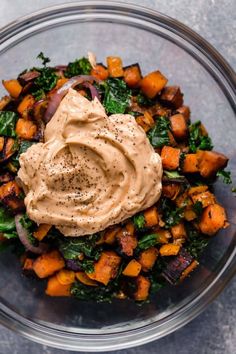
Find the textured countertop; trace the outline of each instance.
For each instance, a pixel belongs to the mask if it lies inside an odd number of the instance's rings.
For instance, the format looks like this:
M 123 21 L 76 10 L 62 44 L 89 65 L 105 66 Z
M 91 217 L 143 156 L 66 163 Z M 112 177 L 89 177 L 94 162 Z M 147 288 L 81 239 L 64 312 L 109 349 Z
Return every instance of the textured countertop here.
M 122 353 L 132 354 L 137 353 L 145 353 L 172 354 L 176 353 L 187 354 L 231 354 L 235 353 L 236 343 L 236 282 L 234 279 L 224 291 L 203 313 L 190 323 L 183 328 L 168 336 L 158 341 L 137 348 L 121 351 L 114 352 L 115 354 Z M 149 6 L 181 21 L 196 31 L 209 41 L 228 61 L 236 69 L 236 48 L 235 44 L 236 23 L 235 18 L 236 8 L 236 4 L 235 0 L 171 0 L 167 1 L 151 0 L 128 0 L 137 4 Z M 29 354 L 51 354 L 70 353 L 33 343 L 0 326 L 0 354 L 14 354 L 18 353 Z M 18 17 L 50 5 L 69 2 L 66 0 L 0 0 L 0 26 L 3 26 Z

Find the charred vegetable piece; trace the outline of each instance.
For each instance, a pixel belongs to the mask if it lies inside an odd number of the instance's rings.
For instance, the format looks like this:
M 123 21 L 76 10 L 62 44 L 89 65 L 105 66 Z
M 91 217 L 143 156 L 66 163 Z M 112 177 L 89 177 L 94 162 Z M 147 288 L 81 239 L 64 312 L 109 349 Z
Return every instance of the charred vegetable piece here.
M 14 180 L 14 176 L 9 172 L 8 171 L 4 172 L 4 173 L 0 175 L 0 183 L 6 183 L 10 181 Z
M 6 207 L 15 212 L 16 212 L 20 211 L 24 209 L 24 203 L 22 199 L 20 197 L 22 192 L 21 191 L 19 187 L 15 181 L 10 181 L 0 186 L 0 200 Z
M 192 271 L 196 269 L 196 267 L 200 264 L 195 260 L 193 260 L 193 261 L 182 273 L 180 277 L 180 281 L 182 281 L 187 277 L 189 276 Z
M 165 269 L 163 270 L 162 275 L 167 281 L 174 285 L 180 279 L 181 275 L 184 271 L 192 263 L 193 259 L 193 257 L 183 248 L 182 248 L 178 255 L 174 257 L 171 261 L 169 261 Z
M 183 115 L 186 121 L 186 123 L 189 123 L 190 119 L 190 113 L 191 115 L 190 108 L 187 106 L 182 106 L 178 108 L 177 111 L 179 113 Z
M 9 96 L 3 96 L 0 100 L 0 111 L 4 109 L 11 101 L 11 97 Z
M 199 171 L 202 177 L 206 178 L 210 178 L 215 176 L 218 170 L 220 170 L 226 167 L 228 162 L 228 158 L 224 155 L 220 153 L 213 151 L 198 151 L 197 154 L 198 165 Z
M 141 90 L 147 97 L 152 99 L 153 98 L 164 88 L 168 81 L 164 75 L 159 71 L 155 71 L 153 72 L 152 72 L 147 75 L 141 80 L 140 85 Z
M 26 118 L 27 117 L 30 110 L 32 109 L 35 102 L 35 101 L 34 97 L 30 94 L 27 94 L 20 103 L 17 108 L 18 113 L 19 113 L 24 117 Z
M 183 105 L 183 95 L 181 92 L 180 87 L 176 86 L 168 86 L 170 87 L 165 87 L 163 90 L 160 98 L 164 104 L 169 106 L 174 109 L 176 109 Z
M 162 192 L 163 196 L 169 198 L 173 200 L 175 200 L 179 193 L 181 188 L 179 183 L 171 183 L 169 184 L 163 184 L 162 187 Z
M 132 256 L 135 248 L 137 247 L 138 243 L 137 239 L 134 235 L 130 235 L 130 233 L 123 229 L 116 235 L 116 237 L 121 248 L 121 252 L 128 256 Z

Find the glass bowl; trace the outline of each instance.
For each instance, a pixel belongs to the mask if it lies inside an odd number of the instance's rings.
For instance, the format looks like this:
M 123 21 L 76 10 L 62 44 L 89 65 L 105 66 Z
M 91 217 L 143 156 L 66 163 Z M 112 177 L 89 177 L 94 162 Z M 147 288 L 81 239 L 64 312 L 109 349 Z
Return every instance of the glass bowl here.
M 18 73 L 37 64 L 36 57 L 41 50 L 52 59 L 52 64 L 62 64 L 84 55 L 89 51 L 95 52 L 99 61 L 103 61 L 107 55 L 117 55 L 122 57 L 125 65 L 139 62 L 144 74 L 157 68 L 169 78 L 169 83 L 180 85 L 185 95 L 185 103 L 191 106 L 193 120 L 201 118 L 212 136 L 216 149 L 228 155 L 230 159 L 229 167 L 236 181 L 236 122 L 234 113 L 236 109 L 235 100 L 235 74 L 228 64 L 211 45 L 190 29 L 175 20 L 157 12 L 137 6 L 106 1 L 85 1 L 45 9 L 20 19 L 0 30 L 0 75 L 2 79 L 12 78 Z M 208 248 L 202 257 L 200 267 L 184 283 L 176 287 L 166 287 L 151 299 L 150 303 L 140 306 L 128 301 L 117 300 L 110 304 L 97 304 L 64 298 L 51 298 L 44 295 L 43 288 L 44 284 L 22 276 L 19 263 L 13 255 L 2 254 L 0 258 L 0 323 L 30 339 L 40 343 L 64 349 L 79 351 L 105 351 L 137 346 L 162 337 L 182 326 L 199 314 L 215 297 L 221 291 L 232 276 L 236 268 L 235 247 L 236 219 L 236 201 L 229 188 L 217 183 L 215 192 L 222 204 L 226 207 L 231 225 L 212 239 Z

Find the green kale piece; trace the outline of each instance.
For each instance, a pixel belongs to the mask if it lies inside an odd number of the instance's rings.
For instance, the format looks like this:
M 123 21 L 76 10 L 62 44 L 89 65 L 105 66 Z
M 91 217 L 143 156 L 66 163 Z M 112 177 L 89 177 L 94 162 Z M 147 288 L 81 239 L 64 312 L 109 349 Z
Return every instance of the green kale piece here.
M 104 86 L 105 90 L 103 104 L 108 114 L 123 113 L 125 113 L 126 109 L 129 107 L 131 95 L 131 91 L 127 86 L 125 82 L 121 79 L 115 78 L 108 78 L 102 85 Z
M 170 141 L 168 132 L 170 128 L 170 121 L 166 118 L 162 116 L 161 116 L 157 118 L 155 126 L 149 131 L 147 135 L 149 139 L 152 146 L 157 148 L 165 145 L 169 145 Z
M 15 112 L 7 111 L 0 111 L 0 136 L 12 137 L 16 137 L 16 135 L 15 128 L 18 117 L 18 116 Z
M 143 214 L 141 213 L 142 214 L 137 214 L 133 217 L 133 221 L 134 225 L 137 230 L 142 230 L 144 228 L 145 224 L 145 219 Z
M 223 182 L 223 183 L 228 184 L 232 184 L 231 173 L 230 171 L 220 170 L 219 170 L 216 175 L 216 176 L 221 178 Z
M 74 62 L 70 62 L 67 67 L 67 68 L 64 72 L 65 77 L 70 78 L 74 76 L 81 75 L 89 75 L 92 69 L 92 67 L 88 59 L 84 57 L 80 59 L 76 59 Z
M 201 121 L 197 121 L 189 126 L 189 144 L 190 152 L 195 152 L 198 150 L 212 150 L 213 146 L 212 142 L 210 137 L 208 136 L 203 135 L 201 131 Z

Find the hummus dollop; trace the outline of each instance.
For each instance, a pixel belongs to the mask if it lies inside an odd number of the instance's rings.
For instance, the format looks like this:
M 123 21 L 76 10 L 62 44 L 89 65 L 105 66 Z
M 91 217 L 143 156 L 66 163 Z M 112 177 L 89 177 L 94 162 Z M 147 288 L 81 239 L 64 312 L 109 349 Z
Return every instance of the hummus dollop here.
M 61 102 L 56 112 L 45 128 L 45 143 L 38 143 L 33 145 L 24 153 L 20 157 L 20 168 L 18 175 L 26 193 L 25 202 L 28 216 L 38 224 L 43 223 L 55 225 L 64 236 L 81 236 L 95 233 L 102 230 L 111 225 L 118 223 L 151 206 L 160 198 L 161 190 L 162 165 L 160 157 L 154 150 L 141 127 L 137 124 L 133 116 L 125 114 L 114 114 L 108 117 L 101 103 L 96 98 L 91 102 L 71 88 L 68 93 Z

